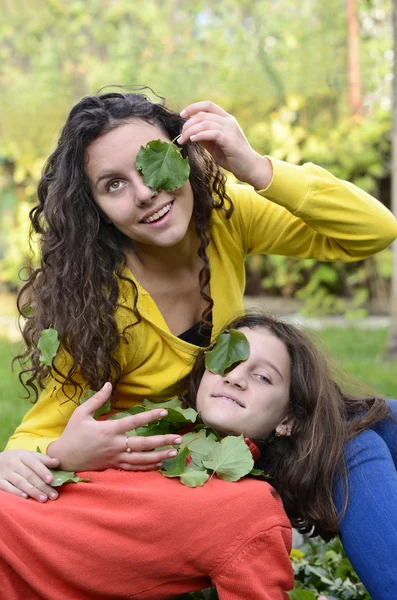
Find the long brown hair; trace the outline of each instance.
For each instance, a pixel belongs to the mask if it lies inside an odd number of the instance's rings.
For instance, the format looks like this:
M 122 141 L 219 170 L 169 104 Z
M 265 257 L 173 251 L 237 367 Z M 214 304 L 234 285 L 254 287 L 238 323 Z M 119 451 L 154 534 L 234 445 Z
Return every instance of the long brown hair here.
M 360 432 L 388 416 L 389 410 L 385 400 L 378 397 L 359 397 L 344 393 L 332 376 L 325 356 L 299 327 L 270 316 L 253 314 L 239 317 L 225 328 L 265 328 L 283 342 L 289 354 L 291 373 L 288 414 L 293 420 L 291 437 L 278 437 L 273 433 L 264 440 L 255 440 L 261 447 L 265 471 L 269 481 L 280 494 L 293 526 L 304 534 L 314 529 L 325 539 L 329 539 L 339 532 L 338 520 L 345 510 L 348 494 L 348 482 L 344 460 L 345 443 Z M 204 370 L 204 353 L 200 353 L 188 381 L 187 403 L 194 407 L 198 389 Z M 336 477 L 341 478 L 345 499 L 341 514 L 337 514 L 333 498 L 333 485 Z
M 128 239 L 102 217 L 92 195 L 85 169 L 85 155 L 88 145 L 107 132 L 133 119 L 139 119 L 160 127 L 172 141 L 180 134 L 184 121 L 180 116 L 160 103 L 153 102 L 143 94 L 129 93 L 109 93 L 83 98 L 70 112 L 56 148 L 47 161 L 38 188 L 38 203 L 30 213 L 32 231 L 39 239 L 41 259 L 38 268 L 33 270 L 18 296 L 19 313 L 25 317 L 28 309 L 30 313 L 22 331 L 27 350 L 17 357 L 24 367 L 20 376 L 28 395 L 37 400 L 39 388 L 43 388 L 50 369 L 41 363 L 37 343 L 42 330 L 52 326 L 57 330 L 63 347 L 71 356 L 72 364 L 67 373 L 61 373 L 53 362 L 52 375 L 60 377 L 63 386 L 72 383 L 75 392 L 80 386 L 73 378 L 78 371 L 93 389 L 98 389 L 108 380 L 117 381 L 121 374 L 121 367 L 113 355 L 127 329 L 140 320 L 137 305 L 138 292 L 135 283 L 123 273 L 126 263 L 124 251 Z M 204 264 L 199 275 L 200 293 L 207 304 L 202 316 L 204 321 L 212 309 L 212 300 L 206 292 L 210 279 L 209 263 L 206 252 L 210 239 L 210 221 L 212 210 L 221 208 L 229 218 L 234 207 L 225 190 L 226 177 L 209 154 L 197 144 L 190 142 L 183 146 L 182 155 L 189 157 L 191 171 L 190 178 L 194 200 L 193 215 L 200 244 L 198 253 Z M 121 280 L 127 280 L 132 288 L 134 301 L 131 309 L 131 321 L 121 333 L 118 329 L 115 316 L 119 300 L 119 285 Z M 128 331 L 128 343 L 132 342 Z

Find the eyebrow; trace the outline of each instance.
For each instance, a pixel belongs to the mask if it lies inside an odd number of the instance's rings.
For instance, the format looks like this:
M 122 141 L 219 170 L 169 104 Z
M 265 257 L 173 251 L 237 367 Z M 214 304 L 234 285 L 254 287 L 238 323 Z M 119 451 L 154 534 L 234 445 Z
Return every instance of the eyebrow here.
M 264 359 L 263 358 L 261 362 L 268 365 L 269 366 L 278 374 L 283 381 L 284 381 L 284 378 L 282 374 L 279 370 L 271 361 Z
M 105 179 L 107 179 L 118 176 L 115 172 L 111 173 L 106 173 L 99 176 L 96 181 L 95 184 L 96 188 L 98 186 L 99 182 Z

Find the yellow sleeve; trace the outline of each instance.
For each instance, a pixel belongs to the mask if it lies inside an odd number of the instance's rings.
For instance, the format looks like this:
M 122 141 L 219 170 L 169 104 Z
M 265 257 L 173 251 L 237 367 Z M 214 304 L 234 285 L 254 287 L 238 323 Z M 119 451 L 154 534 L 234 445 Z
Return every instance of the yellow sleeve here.
M 309 163 L 299 167 L 270 157 L 273 167 L 273 179 L 265 190 L 254 190 L 247 186 L 233 185 L 227 188 L 231 198 L 236 200 L 236 215 L 240 220 L 241 233 L 243 237 L 245 254 L 275 254 L 331 261 L 336 260 L 351 261 L 363 259 L 389 246 L 397 237 L 397 222 L 392 213 L 374 198 L 351 183 L 340 180 L 322 168 Z
M 62 387 L 62 381 L 60 376 L 48 378 L 45 389 L 41 393 L 39 399 L 26 414 L 22 421 L 8 441 L 5 449 L 24 449 L 36 451 L 39 446 L 41 453 L 46 453 L 48 446 L 61 436 L 72 414 L 79 404 L 81 393 L 88 385 L 81 375 L 77 373 L 74 378 L 81 388 L 70 385 Z M 116 357 L 122 369 L 132 368 L 132 364 L 137 348 L 137 341 L 129 343 L 122 338 L 116 353 Z M 61 346 L 55 359 L 57 368 L 62 373 L 67 373 L 71 364 L 71 357 Z M 116 318 L 121 331 L 128 320 L 132 320 L 128 312 L 119 307 Z M 124 337 L 128 337 L 128 332 Z
M 69 419 L 79 402 L 80 393 L 75 391 L 73 386 L 67 386 L 63 391 L 61 381 L 56 381 L 53 377 L 49 377 L 45 388 L 40 395 L 39 399 L 26 414 L 23 420 L 9 440 L 5 449 L 24 449 L 36 451 L 38 446 L 41 452 L 46 453 L 47 447 L 61 435 Z M 67 372 L 68 356 L 60 348 L 58 359 L 58 369 L 61 362 L 65 369 L 61 372 Z M 87 386 L 86 382 L 80 377 L 79 382 L 83 389 Z

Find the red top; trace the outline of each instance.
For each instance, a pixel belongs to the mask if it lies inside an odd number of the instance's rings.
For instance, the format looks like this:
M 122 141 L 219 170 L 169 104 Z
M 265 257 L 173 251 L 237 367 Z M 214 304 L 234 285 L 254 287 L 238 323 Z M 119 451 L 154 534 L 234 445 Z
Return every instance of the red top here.
M 61 488 L 59 499 L 41 504 L 31 499 L 27 500 L 0 491 L 0 504 L 2 531 L 0 538 L 0 598 L 5 600 L 79 600 L 129 598 L 157 600 L 172 598 L 179 594 L 216 585 L 220 600 L 287 600 L 286 590 L 293 588 L 293 573 L 289 558 L 291 543 L 291 528 L 277 493 L 266 483 L 248 478 L 235 483 L 226 482 L 214 477 L 202 487 L 192 489 L 184 486 L 176 479 L 168 479 L 156 472 L 132 472 L 109 470 L 91 473 L 91 483 L 69 484 Z

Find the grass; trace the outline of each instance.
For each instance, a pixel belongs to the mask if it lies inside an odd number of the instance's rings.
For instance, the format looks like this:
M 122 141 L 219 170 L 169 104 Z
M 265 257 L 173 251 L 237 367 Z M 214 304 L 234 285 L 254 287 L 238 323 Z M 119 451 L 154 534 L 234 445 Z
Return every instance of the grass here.
M 331 358 L 336 360 L 345 371 L 380 395 L 397 398 L 397 362 L 385 362 L 384 355 L 388 333 L 387 329 L 370 330 L 348 329 L 335 329 L 320 330 L 313 335 L 315 341 L 323 347 Z M 18 345 L 8 342 L 5 338 L 0 338 L 0 448 L 4 447 L 7 440 L 30 406 L 30 403 L 19 398 L 23 393 L 23 389 L 19 382 L 17 373 L 12 374 L 10 365 L 12 357 L 17 351 Z

